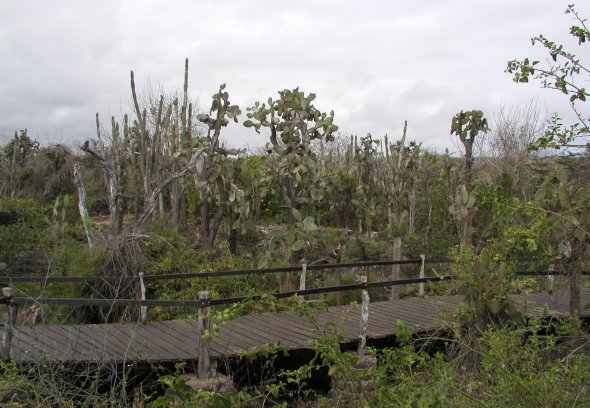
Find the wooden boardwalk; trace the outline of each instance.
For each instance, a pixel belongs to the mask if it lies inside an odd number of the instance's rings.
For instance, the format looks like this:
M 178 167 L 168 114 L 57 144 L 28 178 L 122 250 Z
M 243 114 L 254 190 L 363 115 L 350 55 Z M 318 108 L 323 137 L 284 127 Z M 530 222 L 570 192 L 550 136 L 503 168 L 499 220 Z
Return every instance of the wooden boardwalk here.
M 194 318 L 141 324 L 66 325 L 60 326 L 15 326 L 11 352 L 13 359 L 20 363 L 29 363 L 44 360 L 66 362 L 105 362 L 122 363 L 128 361 L 164 362 L 196 360 L 198 344 L 197 322 Z M 258 314 L 241 317 L 223 326 L 211 344 L 211 356 L 218 359 L 238 356 L 245 351 L 268 344 L 279 344 L 288 350 L 309 349 L 309 340 L 321 338 L 323 329 L 331 325 L 344 334 L 343 343 L 353 343 L 358 341 L 360 311 L 358 305 L 333 307 L 320 312 L 317 319 L 320 331 L 306 318 L 291 312 Z M 401 320 L 418 332 L 424 332 L 445 326 L 445 314 L 454 311 L 462 300 L 460 296 L 434 296 L 371 303 L 369 309 L 368 340 L 394 338 L 397 319 Z M 557 292 L 552 295 L 545 293 L 536 293 L 523 297 L 515 297 L 519 309 L 527 314 L 540 315 L 545 312 L 558 316 L 568 314 L 569 306 L 569 292 Z M 590 300 L 590 295 L 585 290 L 582 294 L 582 306 Z M 589 311 L 583 311 L 582 316 L 590 316 Z

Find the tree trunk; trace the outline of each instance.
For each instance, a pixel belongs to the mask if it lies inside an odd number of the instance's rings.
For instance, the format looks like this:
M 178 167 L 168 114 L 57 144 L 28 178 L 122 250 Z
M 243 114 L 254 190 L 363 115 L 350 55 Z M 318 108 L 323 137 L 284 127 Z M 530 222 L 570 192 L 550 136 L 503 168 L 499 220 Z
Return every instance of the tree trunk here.
M 572 265 L 570 261 L 565 264 L 566 270 L 569 276 L 570 290 L 570 313 L 573 318 L 578 318 L 580 310 L 580 297 L 581 275 L 579 269 L 576 265 Z
M 77 187 L 79 195 L 79 212 L 82 219 L 86 234 L 90 250 L 93 251 L 95 247 L 95 238 L 89 215 L 87 210 L 86 201 L 86 191 L 82 182 L 79 163 L 74 164 L 74 173 L 75 183 Z
M 409 223 L 409 227 L 408 231 L 411 236 L 415 233 L 415 222 L 416 202 L 415 181 L 414 179 L 412 186 L 412 188 L 409 195 L 409 215 L 408 219 Z
M 401 260 L 402 237 L 394 237 L 393 242 L 393 251 L 392 255 L 394 261 Z M 400 265 L 398 264 L 396 265 L 392 265 L 391 280 L 400 280 Z M 391 295 L 391 300 L 399 299 L 403 289 L 399 286 L 392 286 Z
M 15 198 L 16 182 L 17 154 L 19 141 L 18 136 L 15 131 L 14 147 L 13 150 L 9 182 L 10 198 L 13 199 Z
M 180 217 L 181 205 L 181 200 L 183 196 L 183 187 L 180 183 L 176 183 L 171 189 L 170 196 L 170 205 L 171 221 L 173 228 L 178 229 Z
M 212 245 L 210 241 L 209 233 L 210 229 L 210 207 L 208 202 L 206 194 L 201 194 L 202 203 L 201 204 L 200 210 L 201 226 L 200 224 L 201 238 L 200 236 L 201 245 L 206 249 L 211 249 Z
M 146 207 L 146 209 L 139 221 L 135 224 L 134 231 L 137 233 L 141 233 L 146 227 L 152 215 L 156 208 L 158 201 L 158 199 L 163 191 L 172 183 L 178 179 L 185 176 L 199 167 L 199 161 L 202 160 L 203 148 L 194 153 L 189 163 L 182 169 L 172 175 L 162 182 L 153 192 Z
M 465 240 L 467 247 L 472 248 L 473 248 L 473 224 L 474 220 L 473 218 L 473 214 L 470 212 L 467 216 L 466 220 L 465 221 Z
M 96 151 L 90 147 L 88 141 L 80 148 L 84 151 L 92 156 L 99 162 L 105 173 L 109 187 L 109 208 L 110 212 L 109 223 L 109 236 L 112 236 L 117 233 L 118 219 L 118 207 L 119 201 L 118 194 L 118 186 L 113 164 L 113 163 L 106 158 L 103 154 Z

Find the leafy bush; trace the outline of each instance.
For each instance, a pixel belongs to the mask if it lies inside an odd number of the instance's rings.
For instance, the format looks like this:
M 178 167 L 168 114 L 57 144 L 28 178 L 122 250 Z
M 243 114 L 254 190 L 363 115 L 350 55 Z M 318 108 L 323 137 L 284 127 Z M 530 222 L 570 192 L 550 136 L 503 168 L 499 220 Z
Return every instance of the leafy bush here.
M 38 204 L 29 199 L 13 199 L 0 202 L 0 215 L 2 219 L 0 226 L 0 262 L 5 262 L 9 270 L 14 268 L 16 260 L 21 253 L 40 251 L 48 248 L 50 243 L 50 237 L 47 232 L 46 228 L 49 224 L 49 220 L 44 211 Z

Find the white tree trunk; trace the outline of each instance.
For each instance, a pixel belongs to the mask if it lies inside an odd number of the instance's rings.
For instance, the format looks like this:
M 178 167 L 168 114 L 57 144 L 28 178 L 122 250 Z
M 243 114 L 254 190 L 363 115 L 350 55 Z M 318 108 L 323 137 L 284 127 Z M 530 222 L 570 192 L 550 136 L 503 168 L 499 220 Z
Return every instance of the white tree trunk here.
M 394 237 L 393 242 L 393 260 L 401 260 L 402 237 Z M 396 265 L 392 265 L 391 280 L 400 280 L 400 264 Z M 392 286 L 391 296 L 391 300 L 399 299 L 403 289 L 399 286 Z
M 77 162 L 74 166 L 74 175 L 75 183 L 77 187 L 79 196 L 79 201 L 78 205 L 80 214 L 82 219 L 86 234 L 90 250 L 93 251 L 95 247 L 95 238 L 89 215 L 87 210 L 86 201 L 86 191 L 81 178 L 80 166 Z

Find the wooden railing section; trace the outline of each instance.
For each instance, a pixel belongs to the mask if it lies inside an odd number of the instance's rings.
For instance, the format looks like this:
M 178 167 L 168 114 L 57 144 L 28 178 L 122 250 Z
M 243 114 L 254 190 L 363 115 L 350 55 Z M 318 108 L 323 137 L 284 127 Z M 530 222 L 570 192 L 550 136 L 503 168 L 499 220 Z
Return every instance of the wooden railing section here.
M 367 311 L 366 319 L 361 312 L 358 354 L 363 354 L 368 321 L 368 306 L 369 300 L 368 289 L 414 284 L 419 284 L 418 294 L 424 296 L 424 284 L 430 282 L 442 282 L 456 279 L 453 275 L 425 277 L 425 265 L 440 264 L 452 264 L 452 260 L 444 258 L 428 259 L 422 254 L 419 259 L 375 261 L 334 264 L 306 265 L 274 268 L 156 275 L 145 275 L 141 273 L 137 276 L 103 277 L 92 276 L 40 277 L 0 277 L 0 283 L 3 287 L 0 303 L 7 306 L 7 318 L 2 332 L 1 358 L 5 360 L 10 358 L 10 346 L 16 319 L 17 306 L 34 304 L 72 306 L 134 306 L 140 308 L 140 320 L 145 323 L 148 307 L 190 307 L 198 309 L 198 334 L 201 339 L 197 357 L 199 376 L 208 377 L 211 368 L 209 343 L 202 336 L 210 328 L 209 311 L 212 306 L 226 305 L 241 302 L 248 299 L 258 300 L 263 295 L 246 296 L 212 299 L 208 291 L 198 292 L 198 299 L 188 300 L 162 300 L 145 298 L 146 283 L 158 281 L 176 279 L 192 279 L 299 272 L 299 290 L 272 293 L 275 298 L 286 298 L 296 295 L 302 296 L 356 290 L 362 290 L 362 300 L 361 311 Z M 141 288 L 141 299 L 116 299 L 17 297 L 13 295 L 12 285 L 16 283 L 84 283 L 88 284 L 101 282 L 116 283 L 138 282 Z M 419 277 L 415 278 L 369 282 L 365 273 L 359 277 L 359 283 L 306 289 L 307 276 L 310 271 L 351 268 L 364 268 L 390 265 L 420 265 Z M 552 289 L 553 276 L 565 274 L 550 268 L 546 270 L 522 270 L 514 273 L 518 276 L 548 276 L 548 289 Z M 515 258 L 514 261 L 529 262 L 544 261 L 536 258 Z M 590 273 L 581 272 L 586 275 Z

